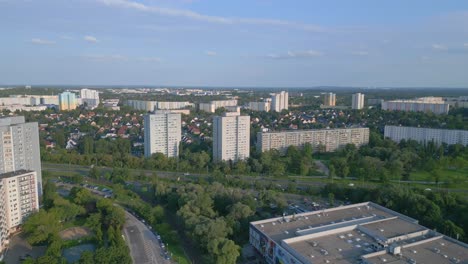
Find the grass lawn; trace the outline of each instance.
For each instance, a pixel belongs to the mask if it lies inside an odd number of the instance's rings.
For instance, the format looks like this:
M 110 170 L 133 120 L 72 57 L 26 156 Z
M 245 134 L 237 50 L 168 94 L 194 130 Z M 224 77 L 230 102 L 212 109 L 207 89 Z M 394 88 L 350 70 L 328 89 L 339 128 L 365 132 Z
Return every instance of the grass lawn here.
M 463 169 L 447 169 L 441 170 L 440 181 L 444 185 L 447 185 L 443 187 L 466 189 L 468 189 L 468 167 Z M 431 176 L 431 174 L 425 171 L 417 171 L 410 174 L 410 180 L 417 181 L 427 181 L 434 182 L 434 177 Z

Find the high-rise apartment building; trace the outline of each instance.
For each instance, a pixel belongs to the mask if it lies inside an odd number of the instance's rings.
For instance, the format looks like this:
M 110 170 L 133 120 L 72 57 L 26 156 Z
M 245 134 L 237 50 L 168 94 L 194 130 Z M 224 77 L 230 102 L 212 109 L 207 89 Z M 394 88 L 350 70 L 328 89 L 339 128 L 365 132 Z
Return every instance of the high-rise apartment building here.
M 279 93 L 272 94 L 271 99 L 271 111 L 281 112 L 281 111 L 285 109 L 286 111 L 288 108 L 288 92 L 282 91 Z
M 326 106 L 335 106 L 336 104 L 336 94 L 332 93 L 327 93 L 325 94 L 324 95 L 324 100 L 323 105 Z
M 29 215 L 39 209 L 39 201 L 37 185 L 38 184 L 36 172 L 32 171 L 21 170 L 17 171 L 0 174 L 0 259 L 2 259 L 3 253 L 9 243 L 10 234 L 17 231 L 18 227 L 22 224 Z
M 431 112 L 437 114 L 447 114 L 449 110 L 450 105 L 441 98 L 439 97 L 427 97 L 423 98 L 419 98 L 414 100 L 402 100 L 382 101 L 382 110 L 396 111 L 395 110 L 410 112 Z
M 59 109 L 62 110 L 72 110 L 76 109 L 77 105 L 77 101 L 76 94 L 68 91 L 59 94 Z
M 258 132 L 257 137 L 257 151 L 264 152 L 272 149 L 276 149 L 283 153 L 286 151 L 289 146 L 303 147 L 307 143 L 311 144 L 314 150 L 314 151 L 333 152 L 349 144 L 353 144 L 358 147 L 369 143 L 369 128 L 344 128 L 342 129 L 331 129 L 309 130 L 296 131 L 274 132 Z
M 181 141 L 181 113 L 174 113 L 166 111 L 157 111 L 153 114 L 148 114 L 144 116 L 144 153 L 146 157 L 150 157 L 153 153 L 161 153 L 168 157 L 179 157 L 179 145 Z
M 271 108 L 271 101 L 263 101 L 261 102 L 249 102 L 248 108 L 251 110 L 256 111 L 262 111 L 269 112 Z
M 468 146 L 468 130 L 437 129 L 429 128 L 412 127 L 394 126 L 387 125 L 385 127 L 384 136 L 393 140 L 398 143 L 402 140 L 413 140 L 417 141 L 421 143 L 433 142 L 440 145 L 440 144 L 445 143 L 449 145 L 458 144 Z
M 38 122 L 30 122 L 26 123 L 24 116 L 18 116 L 14 117 L 6 117 L 0 118 L 0 173 L 6 173 L 21 170 L 29 170 L 37 172 L 37 187 L 39 194 L 42 194 L 42 186 L 41 167 L 39 143 Z
M 226 161 L 230 160 L 235 161 L 248 158 L 250 154 L 250 116 L 242 116 L 237 112 L 224 113 L 224 116 L 215 116 L 213 120 L 213 161 Z
M 87 105 L 85 106 L 89 109 L 92 109 L 97 108 L 100 102 L 99 97 L 99 92 L 95 90 L 87 89 L 81 89 L 80 92 L 81 103 Z
M 352 95 L 352 109 L 360 110 L 361 109 L 364 107 L 364 94 L 358 93 Z

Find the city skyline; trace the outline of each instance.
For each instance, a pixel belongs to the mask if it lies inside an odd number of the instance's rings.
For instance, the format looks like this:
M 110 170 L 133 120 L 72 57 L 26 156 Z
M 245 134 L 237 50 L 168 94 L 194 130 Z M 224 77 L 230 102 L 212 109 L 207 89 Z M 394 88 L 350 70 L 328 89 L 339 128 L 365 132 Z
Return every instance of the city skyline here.
M 340 2 L 298 1 L 293 5 L 278 1 L 244 1 L 233 3 L 209 1 L 182 1 L 92 0 L 68 2 L 40 1 L 18 1 L 2 0 L 0 4 L 3 20 L 0 27 L 5 34 L 1 37 L 5 45 L 0 54 L 4 59 L 0 64 L 0 71 L 5 74 L 2 83 L 107 85 L 124 84 L 146 85 L 223 86 L 297 87 L 324 86 L 387 87 L 468 87 L 464 70 L 468 65 L 468 32 L 464 26 L 468 20 L 468 4 L 462 0 L 443 3 L 422 1 L 381 3 L 363 2 L 358 5 Z

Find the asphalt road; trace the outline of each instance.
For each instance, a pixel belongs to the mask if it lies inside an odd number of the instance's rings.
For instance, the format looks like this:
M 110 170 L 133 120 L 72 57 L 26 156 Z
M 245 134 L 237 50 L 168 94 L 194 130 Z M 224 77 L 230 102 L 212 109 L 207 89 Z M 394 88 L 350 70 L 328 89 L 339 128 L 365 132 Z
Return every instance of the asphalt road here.
M 130 213 L 126 212 L 126 222 L 123 229 L 124 233 L 125 240 L 127 244 L 130 249 L 131 256 L 134 264 L 147 264 L 151 263 L 166 264 L 173 263 L 169 260 L 164 259 L 164 251 L 161 247 L 159 242 L 155 234 L 143 223 Z

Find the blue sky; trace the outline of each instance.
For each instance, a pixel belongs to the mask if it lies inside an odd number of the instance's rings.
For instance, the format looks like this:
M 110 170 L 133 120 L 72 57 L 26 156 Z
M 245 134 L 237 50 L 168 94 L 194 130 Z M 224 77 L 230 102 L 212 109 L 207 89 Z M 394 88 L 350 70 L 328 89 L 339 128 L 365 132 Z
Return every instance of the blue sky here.
M 468 0 L 439 1 L 431 0 L 362 0 L 358 1 L 336 0 L 147 0 L 0 0 L 0 84 L 81 84 L 110 85 L 118 84 L 153 85 L 302 87 L 326 85 L 368 87 L 381 86 L 402 87 L 468 87 Z

